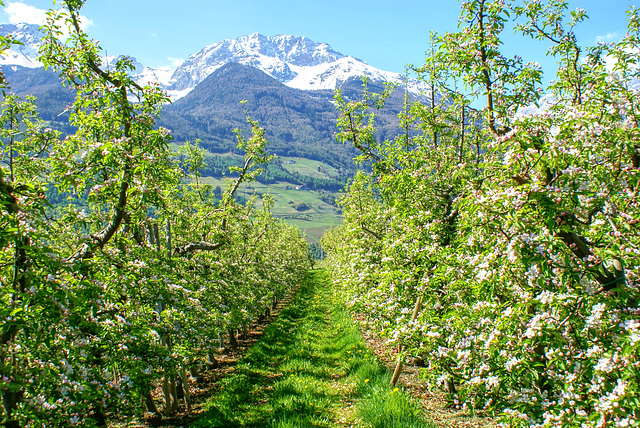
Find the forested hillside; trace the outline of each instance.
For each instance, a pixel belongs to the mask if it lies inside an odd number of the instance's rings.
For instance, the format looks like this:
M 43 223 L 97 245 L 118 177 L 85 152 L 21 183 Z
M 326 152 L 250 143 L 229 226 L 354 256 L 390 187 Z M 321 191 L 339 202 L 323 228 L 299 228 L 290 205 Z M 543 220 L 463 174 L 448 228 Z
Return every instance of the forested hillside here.
M 339 169 L 355 171 L 353 160 L 357 153 L 352 146 L 339 143 L 335 138 L 338 113 L 333 103 L 333 91 L 305 91 L 288 87 L 255 68 L 236 63 L 229 63 L 214 72 L 198 85 L 185 97 L 164 105 L 157 124 L 171 130 L 173 139 L 180 143 L 199 140 L 202 147 L 214 153 L 240 153 L 237 149 L 233 130 L 237 128 L 249 133 L 250 127 L 244 119 L 246 111 L 263 125 L 266 130 L 265 136 L 269 142 L 269 152 L 282 156 L 299 157 L 321 161 Z M 23 97 L 33 94 L 41 118 L 48 122 L 49 126 L 70 135 L 75 130 L 70 126 L 68 107 L 73 103 L 74 91 L 64 87 L 57 73 L 49 69 L 12 66 L 4 70 L 11 92 Z M 392 138 L 399 123 L 397 115 L 404 107 L 404 92 L 400 87 L 387 103 L 388 109 L 381 114 L 376 136 L 382 140 Z M 354 77 L 341 85 L 345 96 L 356 100 L 362 93 L 362 80 Z M 384 88 L 380 82 L 372 82 L 370 90 L 380 92 Z
M 272 184 L 278 182 L 286 182 L 293 185 L 302 186 L 309 190 L 320 191 L 338 192 L 343 189 L 352 174 L 352 170 L 343 170 L 332 176 L 321 174 L 312 175 L 307 173 L 303 174 L 297 171 L 291 171 L 284 166 L 289 162 L 295 164 L 295 161 L 284 161 L 277 158 L 271 160 L 262 173 L 255 178 L 259 183 L 268 184 Z M 216 178 L 229 177 L 237 177 L 238 173 L 233 171 L 234 168 L 241 167 L 244 161 L 243 157 L 226 155 L 224 156 L 210 155 L 205 157 L 200 174 L 205 177 L 212 177 Z
M 357 154 L 353 147 L 335 140 L 337 113 L 333 103 L 333 91 L 303 91 L 288 87 L 255 68 L 235 63 L 230 63 L 213 72 L 190 93 L 164 109 L 159 123 L 172 130 L 174 137 L 177 141 L 200 140 L 203 147 L 213 152 L 221 153 L 235 151 L 235 145 L 229 137 L 235 128 L 247 130 L 247 125 L 240 120 L 245 110 L 265 127 L 270 151 L 281 156 L 299 157 L 318 160 L 337 168 L 355 170 L 353 160 Z M 404 93 L 401 89 L 389 99 L 389 109 L 380 116 L 381 125 L 375 134 L 383 140 L 392 137 L 399 123 L 397 115 L 403 108 Z M 352 79 L 342 85 L 345 97 L 356 100 L 362 93 L 362 80 Z M 375 82 L 370 90 L 383 90 L 383 85 Z
M 74 102 L 75 92 L 69 88 L 63 86 L 58 74 L 53 71 L 42 68 L 28 68 L 16 66 L 12 67 L 3 67 L 2 71 L 9 86 L 10 92 L 21 97 L 34 96 L 40 118 L 48 122 L 53 127 L 65 133 L 72 133 L 73 129 L 69 123 L 69 114 L 66 108 Z

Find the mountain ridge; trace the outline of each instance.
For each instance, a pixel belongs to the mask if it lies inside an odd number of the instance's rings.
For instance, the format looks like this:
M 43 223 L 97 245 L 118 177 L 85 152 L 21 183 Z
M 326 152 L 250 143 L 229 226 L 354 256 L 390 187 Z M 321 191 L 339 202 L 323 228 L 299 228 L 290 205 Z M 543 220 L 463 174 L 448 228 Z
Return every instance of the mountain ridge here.
M 237 152 L 233 130 L 237 128 L 250 132 L 245 116 L 245 111 L 266 129 L 266 138 L 270 143 L 269 150 L 281 156 L 299 157 L 322 161 L 339 169 L 351 170 L 355 168 L 353 159 L 358 154 L 352 146 L 336 142 L 335 136 L 338 114 L 333 99 L 335 87 L 340 87 L 346 99 L 358 99 L 362 93 L 361 71 L 373 73 L 365 63 L 332 50 L 329 45 L 313 42 L 309 38 L 283 35 L 271 38 L 256 33 L 234 42 L 214 44 L 207 52 L 216 51 L 216 55 L 209 55 L 212 64 L 217 65 L 214 71 L 185 84 L 181 97 L 172 97 L 172 103 L 164 107 L 157 124 L 170 129 L 176 143 L 200 140 L 203 147 L 214 153 Z M 63 87 L 56 72 L 39 67 L 28 67 L 0 62 L 10 84 L 10 91 L 22 96 L 32 94 L 36 96 L 41 115 L 53 127 L 65 133 L 73 132 L 68 120 L 67 106 L 73 103 L 75 94 L 69 89 Z M 400 90 L 387 101 L 387 109 L 378 112 L 376 136 L 381 140 L 395 138 L 399 121 L 397 115 L 403 108 L 404 94 Z M 167 79 L 167 74 L 148 68 L 131 58 L 136 69 L 131 73 L 135 80 L 146 79 L 155 81 Z M 28 51 L 19 55 L 26 57 L 37 48 L 33 36 L 36 26 L 10 27 L 23 31 L 24 41 L 31 40 Z M 311 76 L 319 82 L 312 90 L 297 88 L 293 81 L 303 82 Z M 368 90 L 380 93 L 388 80 L 372 78 Z M 101 66 L 108 71 L 119 57 L 103 55 Z M 234 60 L 239 56 L 246 59 L 245 64 Z M 270 57 L 272 68 L 264 67 Z M 275 77 L 274 70 L 286 71 Z M 313 80 L 306 80 L 308 86 L 313 86 Z M 289 69 L 289 80 L 284 82 L 287 73 Z M 12 54 L 4 58 L 11 62 Z M 207 63 L 201 59 L 192 63 Z
M 292 88 L 307 90 L 331 90 L 340 89 L 344 83 L 355 77 L 366 77 L 373 81 L 401 84 L 406 80 L 402 74 L 381 70 L 369 65 L 365 61 L 335 51 L 328 44 L 316 42 L 306 37 L 289 35 L 265 36 L 259 33 L 228 39 L 207 46 L 193 54 L 176 69 L 167 87 L 169 93 L 179 95 L 185 94 L 212 72 L 229 62 L 241 63 L 259 69 L 279 81 Z M 429 89 L 428 85 L 413 79 L 408 80 L 408 90 L 417 96 Z
M 13 45 L 0 56 L 0 66 L 10 65 L 15 65 L 30 68 L 37 68 L 43 66 L 37 59 L 39 49 L 41 42 L 41 32 L 38 25 L 32 24 L 19 23 L 17 24 L 0 24 L 0 34 L 6 36 L 10 34 L 14 35 L 15 39 L 23 44 Z
M 130 57 L 135 68 L 130 74 L 140 84 L 156 83 L 169 94 L 174 101 L 187 94 L 215 70 L 230 62 L 239 63 L 257 68 L 289 87 L 306 90 L 333 90 L 341 88 L 344 83 L 355 77 L 365 76 L 372 81 L 400 84 L 405 83 L 405 78 L 401 74 L 378 69 L 357 58 L 337 52 L 326 43 L 315 42 L 307 37 L 288 35 L 267 36 L 257 33 L 224 40 L 208 45 L 192 54 L 175 69 L 148 67 L 137 61 L 135 57 Z M 24 45 L 13 45 L 0 59 L 0 66 L 19 66 L 33 68 L 41 66 L 37 59 L 41 34 L 38 26 L 33 24 L 0 24 L 0 34 L 5 35 L 12 33 Z M 406 83 L 409 91 L 417 96 L 428 91 L 428 84 L 410 78 Z M 102 58 L 102 66 L 109 69 L 120 56 L 106 56 Z
M 265 136 L 270 143 L 269 150 L 281 156 L 301 157 L 325 162 L 336 168 L 354 169 L 353 158 L 359 154 L 351 145 L 337 142 L 335 138 L 337 120 L 339 113 L 335 107 L 333 99 L 334 91 L 307 91 L 289 87 L 260 70 L 240 63 L 228 63 L 218 69 L 197 85 L 191 93 L 165 107 L 158 123 L 172 130 L 176 139 L 182 141 L 199 139 L 202 146 L 213 152 L 235 152 L 235 140 L 229 138 L 236 127 L 247 133 L 251 130 L 245 119 L 245 112 L 260 123 L 266 130 Z M 404 94 L 396 91 L 387 101 L 388 108 L 378 112 L 376 137 L 382 140 L 394 138 L 399 125 L 398 112 L 402 110 L 404 103 Z M 345 97 L 355 99 L 362 94 L 361 80 L 353 78 L 344 82 L 342 90 Z M 377 93 L 385 88 L 379 83 L 370 83 L 369 89 Z
M 234 129 L 238 128 L 247 133 L 251 130 L 245 119 L 245 113 L 257 120 L 266 131 L 265 136 L 270 143 L 268 149 L 282 156 L 303 157 L 318 160 L 327 160 L 331 166 L 342 167 L 350 163 L 355 154 L 350 147 L 336 142 L 334 136 L 337 113 L 330 101 L 331 93 L 313 96 L 306 91 L 288 87 L 262 71 L 240 63 L 227 63 L 210 74 L 187 95 L 164 108 L 158 124 L 171 129 L 177 141 L 200 140 L 202 146 L 213 152 L 235 152 L 235 142 L 232 138 Z

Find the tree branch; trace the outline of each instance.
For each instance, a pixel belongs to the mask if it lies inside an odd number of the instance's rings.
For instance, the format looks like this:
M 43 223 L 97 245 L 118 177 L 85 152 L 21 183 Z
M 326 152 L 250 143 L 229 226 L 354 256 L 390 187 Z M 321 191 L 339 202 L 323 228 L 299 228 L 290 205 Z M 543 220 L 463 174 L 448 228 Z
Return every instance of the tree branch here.
M 375 237 L 376 239 L 381 240 L 382 238 L 381 236 L 364 225 L 365 224 L 360 223 L 360 225 L 363 231 L 364 231 Z
M 182 256 L 186 255 L 195 251 L 214 251 L 220 248 L 226 244 L 226 242 L 222 241 L 218 243 L 213 244 L 205 241 L 190 243 L 184 246 L 176 248 L 174 253 Z
M 90 56 L 87 56 L 86 59 L 89 66 L 92 70 L 102 78 L 117 87 L 120 88 L 125 86 L 125 83 L 113 77 L 110 73 L 106 72 L 100 68 Z M 82 33 L 77 16 L 74 9 L 69 6 L 67 6 L 70 13 L 72 24 L 75 30 L 78 35 Z M 144 89 L 136 83 L 132 81 L 127 83 L 141 91 Z M 87 50 L 85 46 L 83 46 L 85 53 Z

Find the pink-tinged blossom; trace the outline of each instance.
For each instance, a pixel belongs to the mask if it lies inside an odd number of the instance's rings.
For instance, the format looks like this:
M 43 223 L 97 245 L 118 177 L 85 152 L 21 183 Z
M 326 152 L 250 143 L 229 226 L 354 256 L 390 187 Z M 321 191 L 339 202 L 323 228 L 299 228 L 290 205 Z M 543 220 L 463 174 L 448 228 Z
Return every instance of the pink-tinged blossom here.
M 598 303 L 592 307 L 591 315 L 587 316 L 584 329 L 592 328 L 596 328 L 602 326 L 602 316 L 607 306 L 603 303 Z

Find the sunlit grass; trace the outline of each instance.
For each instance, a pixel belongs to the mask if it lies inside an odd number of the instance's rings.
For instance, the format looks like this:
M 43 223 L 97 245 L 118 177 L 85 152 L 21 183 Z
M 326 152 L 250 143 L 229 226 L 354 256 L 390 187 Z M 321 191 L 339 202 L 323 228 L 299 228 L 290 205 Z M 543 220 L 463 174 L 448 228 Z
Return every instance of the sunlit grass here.
M 265 331 L 262 338 L 239 363 L 234 374 L 222 382 L 218 393 L 210 399 L 203 417 L 196 426 L 205 427 L 337 427 L 342 426 L 365 427 L 425 427 L 434 426 L 419 419 L 419 407 L 399 390 L 389 387 L 390 375 L 386 367 L 380 364 L 364 344 L 349 315 L 334 302 L 323 271 L 311 271 L 292 302 Z

